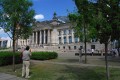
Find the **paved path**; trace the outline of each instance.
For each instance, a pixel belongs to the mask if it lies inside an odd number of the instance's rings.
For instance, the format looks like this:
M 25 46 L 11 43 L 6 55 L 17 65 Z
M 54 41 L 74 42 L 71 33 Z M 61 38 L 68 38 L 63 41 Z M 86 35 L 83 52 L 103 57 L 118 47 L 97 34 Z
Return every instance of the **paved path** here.
M 2 73 L 0 73 L 0 80 L 28 80 L 23 78 L 17 77 L 13 75 Z

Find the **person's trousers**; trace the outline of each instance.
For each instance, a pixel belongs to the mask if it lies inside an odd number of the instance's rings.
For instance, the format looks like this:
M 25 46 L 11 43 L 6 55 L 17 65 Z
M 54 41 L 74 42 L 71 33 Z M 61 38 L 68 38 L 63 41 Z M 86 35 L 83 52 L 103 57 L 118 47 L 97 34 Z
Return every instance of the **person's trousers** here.
M 27 79 L 29 75 L 29 71 L 30 61 L 23 61 L 22 74 L 23 77 L 24 75 Z

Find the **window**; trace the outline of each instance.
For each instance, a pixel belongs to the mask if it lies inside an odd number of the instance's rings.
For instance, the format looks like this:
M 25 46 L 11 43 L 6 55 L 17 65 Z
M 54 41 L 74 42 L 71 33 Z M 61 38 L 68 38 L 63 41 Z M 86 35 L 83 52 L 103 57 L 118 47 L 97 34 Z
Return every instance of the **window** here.
M 67 42 L 66 37 L 64 37 L 64 44 L 68 43 Z
M 95 45 L 91 45 L 91 49 L 95 49 Z
M 63 46 L 63 49 L 65 49 L 65 46 Z
M 66 35 L 67 34 L 67 30 L 65 29 L 64 31 L 64 35 Z
M 76 46 L 74 46 L 74 49 L 76 49 Z
M 59 39 L 59 44 L 63 43 L 60 41 L 62 41 L 60 36 Z
M 61 31 L 59 31 L 59 37 L 61 35 Z
M 69 30 L 69 34 L 73 33 L 71 32 L 73 31 Z
M 75 43 L 78 43 L 78 39 L 79 38 L 75 37 Z
M 83 49 L 83 46 L 80 46 L 80 49 Z
M 60 49 L 60 47 L 57 48 Z
M 73 37 L 69 36 L 69 43 L 72 43 L 72 38 Z
M 68 46 L 69 50 L 71 50 L 71 48 L 72 47 Z
M 5 40 L 4 42 L 3 40 L 3 45 L 1 46 L 6 47 L 7 45 L 7 40 Z

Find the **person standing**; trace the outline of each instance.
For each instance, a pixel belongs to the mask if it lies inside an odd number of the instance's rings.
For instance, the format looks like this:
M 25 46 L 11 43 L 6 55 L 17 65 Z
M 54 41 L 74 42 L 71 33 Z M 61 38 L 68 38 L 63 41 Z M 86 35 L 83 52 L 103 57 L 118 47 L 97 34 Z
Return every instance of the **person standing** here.
M 83 49 L 79 48 L 79 62 L 82 62 L 82 50 Z
M 22 73 L 22 77 L 29 78 L 30 78 L 29 73 L 30 69 L 29 71 L 30 62 L 31 50 L 29 46 L 28 45 L 24 51 L 23 50 L 22 57 L 23 62 Z
M 94 49 L 92 49 L 92 50 L 92 54 L 91 54 L 93 57 Z

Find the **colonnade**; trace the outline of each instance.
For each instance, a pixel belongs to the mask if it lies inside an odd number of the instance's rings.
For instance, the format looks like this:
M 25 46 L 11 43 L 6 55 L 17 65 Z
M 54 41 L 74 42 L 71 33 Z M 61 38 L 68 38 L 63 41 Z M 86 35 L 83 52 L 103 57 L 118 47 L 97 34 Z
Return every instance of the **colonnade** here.
M 59 38 L 61 38 L 61 39 L 60 43 L 64 44 L 65 43 L 64 38 L 66 38 L 66 43 L 75 43 L 75 41 L 74 30 L 72 28 L 70 33 L 68 28 L 67 30 L 66 28 L 66 33 L 65 35 L 64 30 L 60 30 L 59 34 Z M 70 38 L 68 37 L 71 37 L 71 42 L 69 42 L 70 40 L 69 41 Z M 79 42 L 79 38 L 78 37 L 77 42 Z
M 31 44 L 33 45 L 38 44 L 36 45 L 46 44 L 50 44 L 51 40 L 51 30 L 49 29 L 44 30 L 34 31 L 32 34 L 32 38 L 31 36 L 32 43 Z
M 64 29 L 59 30 L 58 29 L 56 33 L 56 30 L 54 33 L 54 30 L 48 29 L 46 29 L 42 30 L 35 31 L 31 34 L 33 35 L 29 37 L 30 38 L 26 40 L 28 41 L 22 40 L 21 39 L 21 44 L 18 45 L 26 45 L 37 46 L 50 45 L 51 43 L 51 45 L 55 43 L 56 44 L 60 44 L 60 43 L 64 44 L 69 43 L 67 44 L 72 43 L 76 43 L 75 40 L 74 31 L 72 28 L 70 33 L 68 28 L 67 30 L 66 28 L 66 34 L 64 33 Z M 78 43 L 79 41 L 79 37 L 77 41 Z M 59 32 L 60 30 L 60 34 L 58 34 Z M 59 39 L 60 38 L 62 39 Z M 67 39 L 64 39 L 65 38 Z

